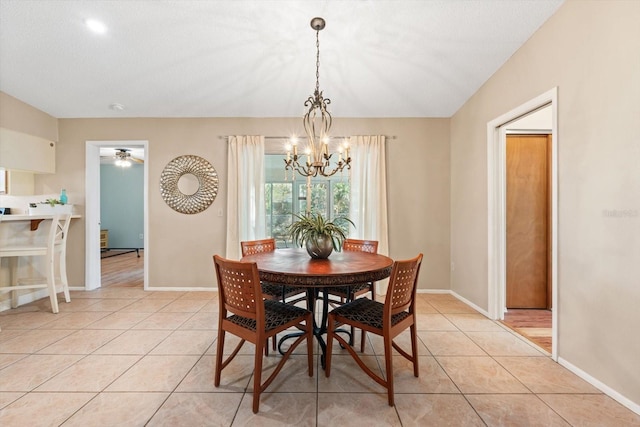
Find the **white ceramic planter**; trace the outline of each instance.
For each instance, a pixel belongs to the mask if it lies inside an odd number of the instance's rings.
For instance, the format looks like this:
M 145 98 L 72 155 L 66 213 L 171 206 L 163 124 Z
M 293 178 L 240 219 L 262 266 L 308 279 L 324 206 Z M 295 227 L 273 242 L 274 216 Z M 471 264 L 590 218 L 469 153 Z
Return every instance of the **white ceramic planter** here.
M 53 215 L 57 213 L 73 213 L 73 204 L 59 205 L 52 205 L 45 203 L 39 203 L 34 207 L 28 207 L 28 215 Z

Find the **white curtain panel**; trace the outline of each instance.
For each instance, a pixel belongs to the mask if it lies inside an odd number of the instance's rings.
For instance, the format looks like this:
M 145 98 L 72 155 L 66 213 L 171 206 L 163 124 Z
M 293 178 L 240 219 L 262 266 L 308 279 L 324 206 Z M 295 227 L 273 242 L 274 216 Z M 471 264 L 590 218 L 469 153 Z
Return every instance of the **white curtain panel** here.
M 241 253 L 240 241 L 251 240 L 264 238 L 266 234 L 264 193 L 265 183 L 264 163 L 265 149 L 264 136 L 230 136 L 228 142 L 227 189 L 227 220 L 226 257 L 230 259 L 241 259 Z
M 350 141 L 350 153 L 352 160 L 350 191 L 350 219 L 355 223 L 355 230 L 352 229 L 350 234 L 353 238 L 374 240 L 378 240 L 378 253 L 388 256 L 388 229 L 387 206 L 386 171 L 386 150 L 385 135 L 375 136 L 351 136 Z M 377 294 L 386 294 L 388 280 L 377 282 Z

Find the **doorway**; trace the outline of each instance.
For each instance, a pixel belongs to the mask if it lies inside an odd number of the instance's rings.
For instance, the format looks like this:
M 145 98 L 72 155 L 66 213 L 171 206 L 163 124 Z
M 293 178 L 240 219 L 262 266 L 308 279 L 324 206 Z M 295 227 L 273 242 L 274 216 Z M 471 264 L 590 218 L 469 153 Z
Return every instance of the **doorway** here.
M 488 313 L 495 320 L 504 320 L 507 307 L 507 193 L 506 183 L 507 177 L 506 156 L 507 136 L 516 121 L 533 117 L 535 113 L 546 109 L 549 113 L 551 126 L 543 131 L 552 135 L 549 150 L 549 219 L 548 247 L 550 251 L 548 263 L 551 269 L 547 272 L 551 288 L 547 295 L 549 306 L 554 308 L 551 312 L 551 325 L 552 359 L 557 361 L 558 348 L 557 341 L 558 334 L 557 263 L 558 249 L 557 238 L 558 234 L 557 205 L 558 186 L 557 175 L 558 166 L 557 105 L 557 87 L 487 123 L 488 181 Z M 539 129 L 528 129 L 524 126 L 518 125 L 520 133 L 540 133 Z
M 97 289 L 102 286 L 101 261 L 101 203 L 100 180 L 100 149 L 109 148 L 114 149 L 128 146 L 132 149 L 140 149 L 148 158 L 148 141 L 86 141 L 86 186 L 85 191 L 86 195 L 85 244 L 85 255 L 86 259 L 85 272 L 85 290 Z M 149 257 L 148 238 L 148 162 L 143 163 L 143 226 L 144 230 L 142 234 L 144 251 L 143 264 L 144 273 L 143 286 L 146 291 L 148 287 L 148 261 Z

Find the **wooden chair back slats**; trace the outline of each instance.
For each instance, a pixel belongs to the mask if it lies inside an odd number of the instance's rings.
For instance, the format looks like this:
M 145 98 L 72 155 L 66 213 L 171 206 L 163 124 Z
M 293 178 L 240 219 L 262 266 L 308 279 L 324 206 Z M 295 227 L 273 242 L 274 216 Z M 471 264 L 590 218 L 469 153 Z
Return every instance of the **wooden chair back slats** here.
M 220 295 L 226 309 L 234 313 L 247 318 L 256 319 L 259 307 L 263 302 L 260 286 L 258 271 L 255 263 L 235 263 L 231 264 L 225 260 L 217 258 L 218 268 L 216 269 Z
M 276 247 L 275 238 L 268 238 L 266 239 L 257 240 L 249 241 L 242 241 L 241 246 L 242 256 L 244 256 L 258 253 L 269 252 L 275 251 Z
M 405 310 L 410 306 L 414 299 L 418 277 L 422 258 L 422 254 L 416 258 L 411 260 L 401 261 L 397 261 L 394 266 L 389 284 L 389 287 L 386 299 L 385 306 L 390 308 L 391 314 L 395 314 Z
M 343 243 L 343 250 L 348 251 L 355 251 L 372 253 L 376 254 L 378 249 L 378 241 L 370 240 L 363 240 L 347 238 Z

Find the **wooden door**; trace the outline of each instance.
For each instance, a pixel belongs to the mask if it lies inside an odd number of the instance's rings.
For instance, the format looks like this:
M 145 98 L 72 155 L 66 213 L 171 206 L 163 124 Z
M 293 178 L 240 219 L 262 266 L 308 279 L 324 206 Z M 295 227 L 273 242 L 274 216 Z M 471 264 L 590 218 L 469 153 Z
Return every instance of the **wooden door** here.
M 551 135 L 508 135 L 506 150 L 506 247 L 507 277 L 506 300 L 507 308 L 550 308 L 551 295 L 550 268 L 550 166 Z

